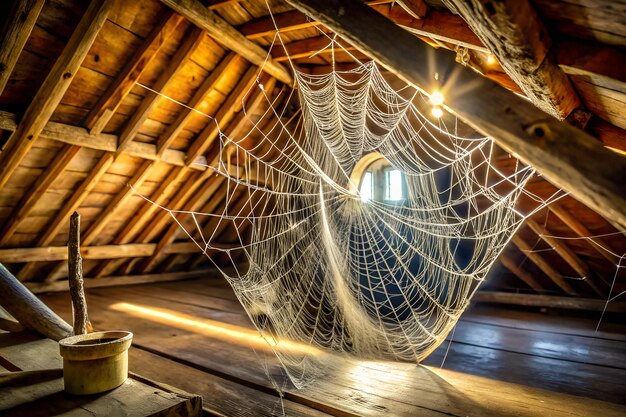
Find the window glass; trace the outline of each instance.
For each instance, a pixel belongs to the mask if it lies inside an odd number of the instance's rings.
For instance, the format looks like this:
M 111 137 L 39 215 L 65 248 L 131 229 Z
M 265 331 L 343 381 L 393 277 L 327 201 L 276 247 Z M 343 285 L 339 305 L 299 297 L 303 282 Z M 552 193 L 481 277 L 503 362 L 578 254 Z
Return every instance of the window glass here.
M 392 201 L 398 201 L 403 199 L 404 197 L 403 176 L 401 171 L 393 169 L 391 170 L 385 170 L 385 200 Z
M 361 201 L 370 201 L 373 197 L 373 177 L 372 172 L 368 171 L 364 173 L 361 183 L 360 190 Z

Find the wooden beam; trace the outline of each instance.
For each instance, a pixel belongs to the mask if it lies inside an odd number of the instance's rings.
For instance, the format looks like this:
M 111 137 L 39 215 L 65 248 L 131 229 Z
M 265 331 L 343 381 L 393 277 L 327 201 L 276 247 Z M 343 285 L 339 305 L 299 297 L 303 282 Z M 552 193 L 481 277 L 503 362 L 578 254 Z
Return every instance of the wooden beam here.
M 81 148 L 74 145 L 65 145 L 60 149 L 55 158 L 43 173 L 38 177 L 36 181 L 27 191 L 15 208 L 0 231 L 0 247 L 7 244 L 22 222 L 27 218 L 39 201 L 49 188 L 64 171 L 68 165 L 73 159 Z
M 517 235 L 514 235 L 511 240 L 518 249 L 536 265 L 559 287 L 569 295 L 573 296 L 577 296 L 577 294 L 571 286 L 565 280 L 558 271 L 551 266 L 539 253 L 533 251 L 533 248 Z
M 329 37 L 325 35 L 321 35 L 316 37 L 299 40 L 287 43 L 283 46 L 282 44 L 275 44 L 270 51 L 274 59 L 278 62 L 288 61 L 289 59 L 294 60 L 310 57 L 311 55 L 315 53 L 319 54 L 331 52 L 333 48 L 333 43 Z M 342 48 L 348 51 L 356 49 L 351 45 L 338 39 L 337 41 Z M 335 51 L 341 51 L 339 47 L 335 46 Z
M 625 314 L 626 312 L 626 303 L 618 301 L 607 302 L 602 300 L 553 296 L 529 294 L 498 292 L 478 291 L 471 300 L 475 302 L 479 302 L 526 306 L 574 310 L 595 311 L 604 311 L 606 306 L 606 312 Z
M 141 244 L 129 244 L 113 245 L 91 246 L 84 246 L 80 248 L 80 252 L 83 259 L 88 260 L 95 260 L 125 258 L 144 257 L 152 255 L 156 247 L 156 243 L 143 243 Z M 20 248 L 0 249 L 0 262 L 5 263 L 40 262 L 57 261 L 65 261 L 68 259 L 67 246 L 48 246 L 44 247 Z M 196 244 L 192 242 L 180 242 L 178 243 L 173 243 L 163 248 L 163 253 L 172 254 L 198 253 L 200 250 Z
M 132 275 L 109 277 L 96 279 L 92 278 L 85 278 L 84 283 L 84 288 L 96 288 L 112 286 L 129 285 L 185 280 L 199 278 L 205 278 L 213 274 L 217 276 L 219 270 L 213 269 L 204 269 L 193 271 L 189 271 L 165 273 L 154 274 Z M 34 293 L 57 292 L 68 291 L 68 286 L 66 281 L 58 281 L 47 283 L 34 282 L 25 284 L 28 289 Z
M 495 56 L 508 75 L 517 83 L 532 102 L 544 111 L 562 120 L 576 108 L 581 106 L 580 100 L 568 78 L 556 64 L 554 57 L 550 51 L 552 47 L 549 32 L 532 6 L 529 0 L 500 0 L 485 2 L 478 0 L 465 1 L 457 0 L 448 0 L 444 3 L 452 4 L 474 32 Z
M 559 240 L 551 236 L 550 232 L 546 228 L 530 218 L 527 218 L 526 223 L 538 236 L 552 247 L 561 257 L 592 289 L 598 295 L 603 298 L 607 295 L 604 291 L 600 290 L 593 281 L 594 275 L 589 267 L 589 266 L 578 257 L 565 242 Z
M 195 165 L 196 159 L 204 153 L 218 136 L 220 131 L 223 131 L 233 118 L 235 114 L 241 110 L 243 106 L 242 101 L 252 86 L 256 79 L 257 71 L 256 67 L 250 67 L 240 80 L 235 89 L 231 92 L 226 100 L 220 107 L 213 120 L 209 121 L 206 127 L 199 133 L 190 146 L 187 152 L 186 162 L 191 166 Z
M 266 72 L 275 78 L 288 85 L 293 84 L 293 79 L 289 71 L 283 66 L 268 58 L 268 52 L 264 50 L 261 46 L 249 40 L 232 26 L 223 19 L 213 12 L 205 7 L 199 0 L 161 0 L 161 2 L 170 7 L 180 14 L 205 31 L 218 42 L 227 48 L 239 54 L 253 64 L 260 67 Z
M 547 208 L 556 215 L 564 224 L 570 228 L 579 236 L 589 243 L 592 248 L 593 248 L 609 262 L 615 266 L 620 259 L 609 252 L 615 252 L 611 246 L 604 242 L 599 238 L 591 238 L 595 234 L 590 230 L 563 207 L 556 203 L 552 203 Z
M 177 71 L 181 69 L 188 59 L 200 44 L 203 36 L 202 29 L 194 28 L 185 38 L 182 44 L 178 47 L 177 51 L 152 87 L 152 91 L 148 91 L 135 112 L 127 122 L 120 134 L 117 152 L 122 152 L 134 138 L 151 111 L 158 103 L 161 98 L 159 94 L 172 80 Z
M 184 18 L 168 10 L 161 19 L 153 28 L 139 48 L 127 62 L 115 79 L 90 112 L 84 124 L 89 129 L 91 134 L 96 134 L 102 131 L 124 99 L 130 92 L 145 69 L 168 39 L 175 31 Z
M 161 156 L 181 132 L 194 114 L 194 109 L 203 102 L 208 94 L 215 89 L 216 86 L 225 75 L 230 73 L 232 68 L 236 68 L 242 64 L 243 59 L 233 53 L 229 53 L 203 82 L 193 95 L 185 108 L 184 106 L 174 122 L 170 124 L 166 130 L 159 138 L 157 142 L 157 155 Z
M 527 285 L 534 290 L 538 292 L 543 290 L 539 283 L 535 280 L 533 276 L 525 270 L 520 267 L 512 258 L 505 254 L 502 254 L 499 258 L 502 264 Z
M 44 3 L 44 0 L 18 0 L 14 2 L 9 15 L 4 17 L 5 24 L 0 35 L 0 95 L 2 94 L 24 47 L 36 22 Z
M 458 67 L 454 69 L 454 86 L 446 86 L 446 107 L 468 124 L 483 134 L 493 137 L 500 146 L 534 168 L 555 185 L 568 191 L 575 197 L 592 209 L 626 227 L 626 182 L 621 180 L 626 177 L 626 159 L 606 149 L 591 136 L 567 124 L 550 117 L 530 103 L 470 70 Z M 432 61 L 441 75 L 455 68 L 454 57 L 445 51 L 435 50 L 416 40 L 413 36 L 357 0 L 287 0 L 292 4 L 322 23 L 364 52 L 376 59 L 402 79 L 423 91 L 430 92 L 434 86 Z
M 90 135 L 85 128 L 52 122 L 48 122 L 40 135 L 40 137 L 50 140 L 96 150 L 115 153 L 117 149 L 118 136 L 109 134 L 100 134 Z M 161 157 L 158 156 L 155 145 L 133 141 L 125 148 L 124 153 L 131 156 L 154 161 L 160 161 L 171 165 L 180 166 L 186 166 L 186 153 L 181 151 L 169 150 L 165 150 Z M 15 120 L 15 115 L 4 111 L 0 111 L 0 129 L 11 131 L 15 131 L 17 127 Z M 198 171 L 205 171 L 206 167 L 194 164 L 188 168 Z
M 430 8 L 427 3 L 423 0 L 398 0 L 397 2 L 403 9 L 414 17 L 420 19 L 426 17 L 430 10 Z
M 15 132 L 11 135 L 7 148 L 0 156 L 0 188 L 3 188 L 30 149 L 50 118 L 69 86 L 107 17 L 108 13 L 112 6 L 114 0 L 93 0 L 78 24 L 71 37 L 26 111 Z

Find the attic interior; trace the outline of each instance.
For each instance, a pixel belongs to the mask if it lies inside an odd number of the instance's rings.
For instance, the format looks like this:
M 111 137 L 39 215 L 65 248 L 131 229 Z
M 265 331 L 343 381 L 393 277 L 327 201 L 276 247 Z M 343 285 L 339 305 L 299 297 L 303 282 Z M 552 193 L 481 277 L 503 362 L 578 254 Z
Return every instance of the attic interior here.
M 626 416 L 626 93 L 626 2 L 619 0 L 140 0 L 13 0 L 0 3 L 0 292 L 0 415 L 409 416 Z

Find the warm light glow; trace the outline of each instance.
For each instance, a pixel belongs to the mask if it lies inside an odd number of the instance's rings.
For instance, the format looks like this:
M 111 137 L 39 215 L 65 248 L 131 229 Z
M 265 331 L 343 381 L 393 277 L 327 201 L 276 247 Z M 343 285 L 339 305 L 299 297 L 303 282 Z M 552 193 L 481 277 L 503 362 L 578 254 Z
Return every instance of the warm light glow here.
M 442 93 L 440 91 L 436 90 L 430 95 L 430 99 L 431 103 L 435 106 L 441 106 L 444 102 L 444 97 Z
M 438 119 L 442 117 L 443 115 L 443 111 L 441 107 L 437 106 L 434 106 L 431 112 L 432 116 L 433 116 Z
M 170 310 L 127 303 L 115 303 L 109 308 L 160 323 L 164 323 L 179 328 L 230 342 L 255 348 L 273 349 L 284 353 L 288 352 L 293 353 L 318 355 L 322 352 L 315 347 L 289 340 L 278 340 L 272 337 L 263 337 L 259 331 L 217 321 L 188 315 Z
M 492 65 L 496 64 L 497 60 L 495 58 L 492 54 L 487 54 L 486 59 L 486 61 L 488 65 Z

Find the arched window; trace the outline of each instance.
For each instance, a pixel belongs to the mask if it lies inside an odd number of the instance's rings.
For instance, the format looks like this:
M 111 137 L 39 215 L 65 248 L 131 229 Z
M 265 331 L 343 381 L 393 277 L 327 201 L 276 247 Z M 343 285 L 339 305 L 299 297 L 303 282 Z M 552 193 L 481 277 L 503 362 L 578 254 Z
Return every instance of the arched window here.
M 355 166 L 351 175 L 351 179 L 358 188 L 360 197 L 363 202 L 367 202 L 372 200 L 392 204 L 400 204 L 404 203 L 407 197 L 407 191 L 405 175 L 402 171 L 392 167 L 388 161 L 380 154 L 376 153 L 372 153 L 364 156 Z

